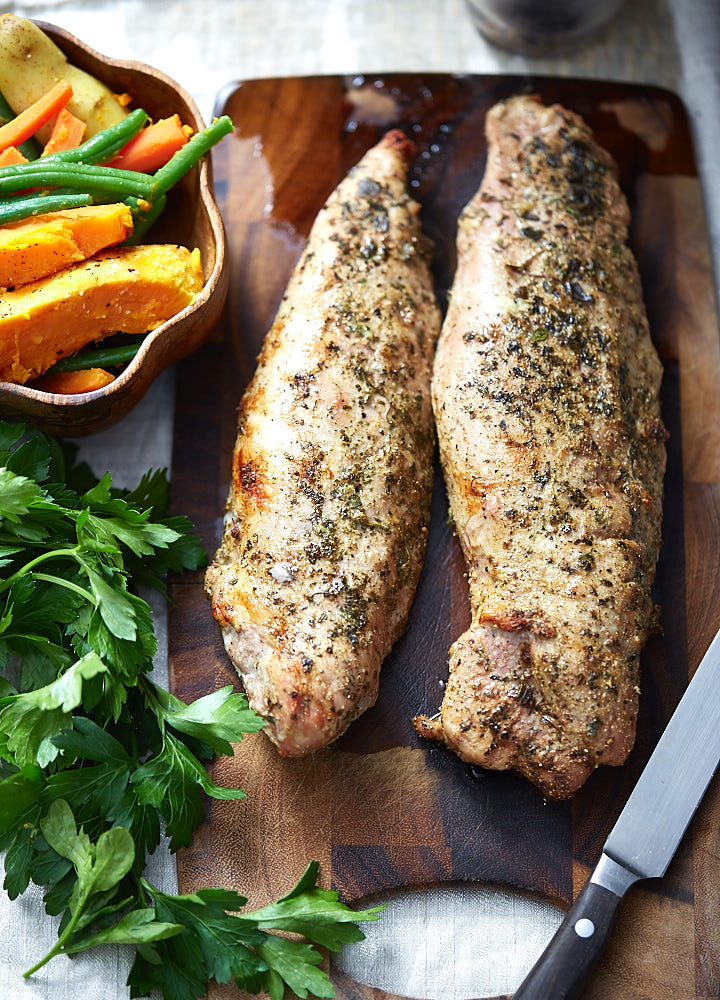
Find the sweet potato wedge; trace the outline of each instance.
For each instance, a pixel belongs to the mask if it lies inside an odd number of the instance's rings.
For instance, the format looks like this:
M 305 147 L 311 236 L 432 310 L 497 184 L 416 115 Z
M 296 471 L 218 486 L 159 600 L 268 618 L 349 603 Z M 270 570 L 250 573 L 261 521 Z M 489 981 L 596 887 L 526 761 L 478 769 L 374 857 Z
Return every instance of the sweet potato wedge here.
M 33 387 L 50 393 L 63 395 L 84 393 L 103 388 L 114 380 L 114 376 L 100 367 L 76 371 L 55 373 L 42 376 L 33 382 Z
M 86 344 L 117 332 L 137 334 L 152 330 L 193 302 L 203 283 L 199 251 L 171 245 L 146 245 L 101 251 L 91 259 L 71 266 L 56 274 L 5 293 L 0 299 L 0 380 L 23 383 L 46 371 L 60 358 L 76 351 Z
M 131 233 L 133 225 L 130 209 L 124 204 L 98 205 L 45 214 L 0 227 L 0 288 L 16 287 L 43 278 L 79 261 L 84 260 L 100 250 L 120 243 Z

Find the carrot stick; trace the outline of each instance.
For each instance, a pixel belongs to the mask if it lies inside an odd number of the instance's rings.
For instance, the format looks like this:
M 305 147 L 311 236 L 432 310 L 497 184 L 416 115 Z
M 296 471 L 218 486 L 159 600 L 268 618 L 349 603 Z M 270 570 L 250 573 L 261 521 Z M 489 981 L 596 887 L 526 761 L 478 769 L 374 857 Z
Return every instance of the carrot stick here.
M 134 136 L 107 165 L 123 169 L 151 173 L 168 162 L 173 155 L 187 143 L 191 129 L 182 125 L 179 115 L 175 114 L 168 118 L 159 120 L 143 129 Z
M 72 96 L 72 87 L 67 81 L 61 80 L 53 88 L 9 122 L 0 127 L 0 150 L 12 145 L 18 145 L 33 135 L 44 124 L 54 117 L 68 102 Z
M 86 124 L 66 109 L 62 108 L 56 119 L 49 139 L 45 146 L 41 155 L 46 156 L 60 151 L 78 148 L 82 141 L 86 130 Z
M 5 166 L 29 162 L 27 158 L 23 155 L 19 148 L 13 145 L 7 147 L 0 152 L 0 167 Z
M 20 151 L 28 160 L 35 159 L 39 156 L 41 150 L 39 144 L 32 138 L 27 140 L 19 146 Z M 0 126 L 9 122 L 17 116 L 0 91 Z
M 92 368 L 71 372 L 60 372 L 50 375 L 43 376 L 30 383 L 32 387 L 49 393 L 62 394 L 72 394 L 89 392 L 104 387 L 114 380 L 114 376 L 102 368 Z

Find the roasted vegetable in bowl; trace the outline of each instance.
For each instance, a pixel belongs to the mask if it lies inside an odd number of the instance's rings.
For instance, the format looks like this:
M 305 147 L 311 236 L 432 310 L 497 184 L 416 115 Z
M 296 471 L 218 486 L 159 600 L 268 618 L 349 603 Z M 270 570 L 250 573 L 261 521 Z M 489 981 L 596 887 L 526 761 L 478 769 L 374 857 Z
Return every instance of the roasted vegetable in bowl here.
M 59 48 L 34 24 L 8 14 L 0 16 L 0 86 L 7 86 L 0 103 L 12 115 L 0 128 L 0 251 L 0 290 L 0 380 L 23 384 L 46 372 L 56 361 L 98 339 L 115 334 L 143 334 L 158 327 L 194 301 L 203 284 L 198 249 L 170 245 L 155 248 L 163 263 L 155 269 L 153 253 L 141 255 L 150 262 L 154 278 L 138 292 L 137 270 L 125 267 L 127 244 L 140 245 L 166 206 L 168 191 L 201 160 L 210 148 L 233 128 L 227 117 L 197 131 L 182 122 L 178 113 L 153 121 L 142 107 L 129 111 L 132 94 L 116 95 L 104 85 L 94 91 L 86 73 L 77 76 Z M 67 71 L 82 90 L 97 94 L 97 112 L 84 121 L 77 115 L 87 112 L 85 98 L 72 106 L 76 87 L 56 74 Z M 98 388 L 97 377 L 40 383 L 62 393 L 64 386 Z M 27 39 L 21 68 L 14 74 L 2 63 L 19 64 L 11 39 Z M 153 289 L 150 315 L 143 292 Z M 104 297 L 111 300 L 99 315 L 98 302 Z M 108 128 L 98 126 L 109 117 L 116 119 Z M 110 100 L 118 107 L 117 113 L 107 111 Z M 100 382 L 111 382 L 114 376 L 107 372 Z

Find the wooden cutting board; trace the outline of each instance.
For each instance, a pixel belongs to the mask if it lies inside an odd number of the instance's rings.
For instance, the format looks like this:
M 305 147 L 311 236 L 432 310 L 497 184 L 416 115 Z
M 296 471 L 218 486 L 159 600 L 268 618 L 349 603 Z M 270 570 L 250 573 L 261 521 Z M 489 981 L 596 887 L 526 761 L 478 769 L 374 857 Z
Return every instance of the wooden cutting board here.
M 228 486 L 237 403 L 312 222 L 328 193 L 388 127 L 402 127 L 418 146 L 410 187 L 422 206 L 424 227 L 435 242 L 437 291 L 444 305 L 454 266 L 456 216 L 480 183 L 485 157 L 483 114 L 497 99 L 525 89 L 582 113 L 614 156 L 633 212 L 632 243 L 639 260 L 653 337 L 664 362 L 663 413 L 670 432 L 663 549 L 656 583 L 663 628 L 646 646 L 637 745 L 624 767 L 598 770 L 571 802 L 547 804 L 534 787 L 517 775 L 470 769 L 445 749 L 423 742 L 411 728 L 412 715 L 439 707 L 450 644 L 469 622 L 467 587 L 459 545 L 447 526 L 445 491 L 437 472 L 427 559 L 406 633 L 383 666 L 378 702 L 334 746 L 306 760 L 282 760 L 262 733 L 245 740 L 234 758 L 214 765 L 215 780 L 238 784 L 249 793 L 246 802 L 208 803 L 208 819 L 178 863 L 183 888 L 217 884 L 234 886 L 258 906 L 286 891 L 312 857 L 321 862 L 322 879 L 353 901 L 383 890 L 470 879 L 519 888 L 568 906 L 599 857 L 602 844 L 720 620 L 720 367 L 717 320 L 702 202 L 686 115 L 677 97 L 659 89 L 595 81 L 437 75 L 390 76 L 375 78 L 297 78 L 234 83 L 220 96 L 218 112 L 230 113 L 237 128 L 214 153 L 215 182 L 227 229 L 231 274 L 229 303 L 215 339 L 179 369 L 172 477 L 173 503 L 193 518 L 210 552 L 217 547 Z M 720 785 L 710 791 L 665 879 L 634 888 L 622 908 L 616 934 L 587 994 L 597 1000 L 692 1000 L 717 996 L 720 983 Z M 226 656 L 198 575 L 174 582 L 170 629 L 171 687 L 186 701 L 237 679 Z M 338 995 L 352 1000 L 386 995 L 335 974 Z M 238 996 L 237 991 L 219 987 L 211 996 Z

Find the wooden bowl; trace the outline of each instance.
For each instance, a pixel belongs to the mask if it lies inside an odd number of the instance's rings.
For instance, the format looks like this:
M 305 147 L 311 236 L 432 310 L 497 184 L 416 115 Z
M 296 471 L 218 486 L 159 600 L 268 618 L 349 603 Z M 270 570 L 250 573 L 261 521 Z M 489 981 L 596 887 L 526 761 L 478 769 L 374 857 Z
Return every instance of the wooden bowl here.
M 61 395 L 0 381 L 0 417 L 24 421 L 59 435 L 78 436 L 104 429 L 125 415 L 142 397 L 158 374 L 168 366 L 193 352 L 202 344 L 221 315 L 228 288 L 228 271 L 225 265 L 225 237 L 221 217 L 214 199 L 211 162 L 207 155 L 198 167 L 189 172 L 169 193 L 167 207 L 149 234 L 149 241 L 181 244 L 201 251 L 204 285 L 193 304 L 145 336 L 137 354 L 121 373 L 105 388 L 82 394 Z M 69 61 L 99 78 L 117 93 L 130 93 L 133 108 L 143 108 L 154 119 L 178 113 L 182 121 L 197 130 L 204 127 L 198 108 L 188 93 L 163 73 L 139 62 L 115 60 L 101 55 L 61 28 L 39 21 L 39 25 L 65 53 Z

